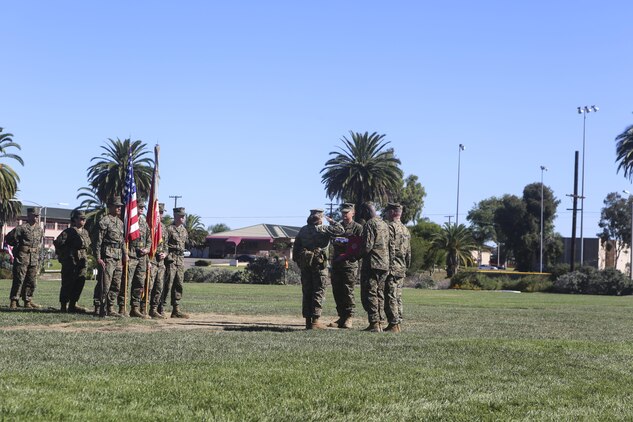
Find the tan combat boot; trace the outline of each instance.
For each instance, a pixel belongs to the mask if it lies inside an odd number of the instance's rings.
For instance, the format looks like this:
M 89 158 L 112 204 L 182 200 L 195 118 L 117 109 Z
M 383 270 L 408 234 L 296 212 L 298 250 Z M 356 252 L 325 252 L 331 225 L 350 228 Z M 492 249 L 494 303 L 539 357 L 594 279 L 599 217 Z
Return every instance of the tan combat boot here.
M 172 310 L 171 317 L 174 318 L 178 318 L 187 319 L 190 317 L 189 314 L 187 314 L 181 311 L 179 305 L 175 305 Z
M 108 304 L 106 312 L 107 316 L 119 317 L 123 317 L 122 316 L 121 314 L 114 311 L 114 306 L 110 304 Z
M 30 300 L 26 301 L 25 302 L 24 307 L 28 309 L 40 309 L 41 307 L 41 305 L 35 303 Z
M 326 329 L 326 325 L 324 324 L 320 321 L 320 317 L 313 317 L 312 320 L 312 329 Z
M 341 325 L 342 318 L 340 318 L 327 324 L 327 327 L 334 328 L 340 328 L 340 323 Z
M 380 322 L 376 321 L 377 322 L 370 322 L 369 326 L 362 331 L 375 332 L 382 332 L 382 328 L 381 327 Z
M 10 303 L 9 309 L 13 310 L 17 310 L 18 306 L 18 301 L 16 300 L 11 300 Z
M 140 312 L 139 306 L 137 305 L 132 305 L 132 308 L 129 315 L 131 317 L 133 317 L 145 319 L 149 318 L 148 316 Z
M 342 319 L 338 326 L 338 328 L 347 329 L 351 329 L 353 325 L 352 322 L 352 318 L 350 317 L 345 317 L 347 318 Z
M 386 332 L 391 332 L 398 333 L 401 331 L 400 328 L 400 324 L 391 324 L 391 323 L 383 330 Z
M 157 311 L 157 307 L 153 306 L 150 309 L 149 315 L 151 318 L 160 319 L 165 319 L 165 315 L 162 314 Z
M 123 317 L 127 317 L 126 309 L 125 305 L 119 305 L 118 310 L 118 314 Z

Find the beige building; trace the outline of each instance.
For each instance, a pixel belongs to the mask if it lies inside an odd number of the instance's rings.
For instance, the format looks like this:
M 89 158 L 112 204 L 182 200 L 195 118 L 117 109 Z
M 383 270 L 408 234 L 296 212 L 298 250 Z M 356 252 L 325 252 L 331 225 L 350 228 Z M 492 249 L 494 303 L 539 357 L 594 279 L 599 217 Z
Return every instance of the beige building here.
M 71 209 L 48 207 L 41 208 L 40 223 L 41 226 L 44 230 L 44 246 L 47 250 L 52 251 L 54 250 L 53 241 L 62 231 L 69 227 L 70 223 L 70 217 Z M 6 223 L 2 228 L 0 244 L 4 244 L 4 235 L 17 226 L 26 222 L 27 208 L 32 207 L 29 205 L 23 205 L 21 212 L 16 221 Z

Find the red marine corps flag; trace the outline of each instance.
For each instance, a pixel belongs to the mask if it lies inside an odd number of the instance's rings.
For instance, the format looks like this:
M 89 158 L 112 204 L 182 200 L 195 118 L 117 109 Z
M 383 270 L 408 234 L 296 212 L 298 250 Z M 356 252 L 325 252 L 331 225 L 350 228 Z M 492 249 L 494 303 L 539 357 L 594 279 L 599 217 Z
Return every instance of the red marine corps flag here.
M 124 221 L 125 235 L 125 240 L 129 241 L 137 239 L 140 237 L 140 232 L 138 220 L 137 195 L 137 191 L 134 178 L 133 167 L 132 150 L 130 146 L 129 152 L 127 173 L 126 175 L 124 195 L 125 215 Z
M 159 153 L 159 145 L 156 145 L 154 149 L 155 155 L 155 166 L 154 166 L 152 183 L 148 203 L 147 222 L 149 227 L 152 244 L 149 253 L 150 258 L 154 257 L 158 246 L 162 239 L 162 235 L 161 220 L 158 203 L 158 183 L 159 175 L 158 171 Z

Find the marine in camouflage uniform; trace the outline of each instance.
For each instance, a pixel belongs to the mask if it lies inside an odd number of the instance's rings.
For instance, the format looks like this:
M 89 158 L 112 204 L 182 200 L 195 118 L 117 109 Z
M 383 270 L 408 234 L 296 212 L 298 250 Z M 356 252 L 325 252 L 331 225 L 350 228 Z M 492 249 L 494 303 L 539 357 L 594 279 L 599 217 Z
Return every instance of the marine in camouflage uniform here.
M 99 316 L 122 316 L 113 309 L 120 289 L 122 274 L 122 260 L 125 254 L 124 246 L 124 226 L 121 217 L 121 209 L 123 205 L 119 198 L 113 198 L 108 203 L 108 214 L 100 219 L 97 228 L 97 237 L 94 247 L 95 257 L 98 264 L 98 279 L 94 291 L 93 299 L 95 308 L 95 314 Z
M 390 259 L 389 272 L 385 284 L 385 311 L 389 325 L 386 327 L 385 331 L 399 332 L 403 317 L 402 298 L 402 290 L 407 268 L 410 266 L 411 258 L 410 233 L 406 227 L 400 220 L 402 213 L 402 205 L 395 203 L 389 203 L 386 209 L 387 213 L 390 232 L 389 251 L 390 249 Z
M 170 293 L 172 309 L 171 318 L 189 318 L 188 314 L 182 312 L 180 306 L 180 302 L 182 298 L 184 279 L 184 253 L 188 240 L 188 234 L 184 225 L 185 217 L 185 207 L 174 208 L 174 223 L 167 228 L 167 243 L 168 253 L 165 259 L 165 263 L 166 267 L 164 288 L 162 293 L 161 310 L 165 307 L 168 293 Z
M 359 279 L 359 272 L 358 255 L 347 256 L 350 252 L 350 243 L 358 240 L 362 234 L 363 227 L 358 223 L 354 221 L 355 207 L 353 203 L 344 203 L 341 209 L 343 217 L 341 224 L 344 230 L 344 234 L 340 237 L 336 237 L 332 240 L 333 245 L 334 257 L 332 261 L 332 267 L 331 280 L 333 296 L 336 304 L 339 319 L 327 325 L 328 327 L 343 328 L 351 328 L 355 306 L 354 293 L 354 288 Z
M 139 200 L 137 205 L 138 211 L 139 237 L 133 240 L 128 243 L 127 276 L 127 282 L 131 285 L 130 306 L 131 304 L 130 317 L 148 318 L 140 310 L 141 303 L 143 296 L 145 284 L 147 280 L 149 259 L 148 254 L 152 245 L 151 234 L 145 216 L 143 215 L 146 205 L 143 200 Z M 119 313 L 124 314 L 125 310 L 125 292 L 122 288 L 118 295 Z
M 321 314 L 327 279 L 327 250 L 331 237 L 343 235 L 344 231 L 342 225 L 327 217 L 330 226 L 322 225 L 323 215 L 323 209 L 313 209 L 307 220 L 307 224 L 301 228 L 295 239 L 293 247 L 293 259 L 299 266 L 301 270 L 302 294 L 302 314 L 306 321 L 306 329 L 322 329 L 326 326 L 319 321 Z
M 80 313 L 84 313 L 88 310 L 78 305 L 77 305 L 85 284 L 87 272 L 87 261 L 88 255 L 91 245 L 91 240 L 88 232 L 84 227 L 86 219 L 84 211 L 74 209 L 71 213 L 71 227 L 67 228 L 55 239 L 54 244 L 59 260 L 62 266 L 61 273 L 61 283 L 60 294 L 61 312 Z
M 366 221 L 363 230 L 361 248 L 362 263 L 361 268 L 361 300 L 364 308 L 368 315 L 369 326 L 364 330 L 375 332 L 382 332 L 381 321 L 383 319 L 384 293 L 385 282 L 389 268 L 389 225 L 377 216 L 373 207 L 370 203 L 363 203 L 359 211 L 360 217 Z
M 150 309 L 149 316 L 153 318 L 165 318 L 162 305 L 162 296 L 165 272 L 165 259 L 167 255 L 167 228 L 162 222 L 165 203 L 159 203 L 159 210 L 161 221 L 161 240 L 156 247 L 155 256 L 151 258 L 150 293 Z
M 17 309 L 20 295 L 24 301 L 25 308 L 41 308 L 32 299 L 36 286 L 37 275 L 40 269 L 40 253 L 43 236 L 43 231 L 39 224 L 40 207 L 31 207 L 27 209 L 27 222 L 20 225 L 9 232 L 5 237 L 5 242 L 13 247 L 14 260 L 13 263 L 13 280 L 10 295 L 10 309 Z

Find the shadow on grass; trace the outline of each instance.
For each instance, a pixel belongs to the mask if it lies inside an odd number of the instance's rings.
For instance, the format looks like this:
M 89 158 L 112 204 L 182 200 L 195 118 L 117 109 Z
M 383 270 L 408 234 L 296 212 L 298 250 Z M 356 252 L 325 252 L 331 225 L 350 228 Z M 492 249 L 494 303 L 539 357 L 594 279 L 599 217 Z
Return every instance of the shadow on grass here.
M 254 323 L 246 322 L 218 321 L 213 322 L 199 321 L 181 321 L 172 325 L 199 327 L 205 327 L 221 329 L 225 331 L 250 332 L 290 332 L 299 330 L 303 328 L 303 325 L 284 324 L 262 323 L 258 322 Z
M 34 308 L 28 308 L 20 307 L 16 309 L 11 309 L 7 306 L 2 306 L 4 307 L 0 307 L 0 312 L 15 313 L 42 313 L 46 314 L 53 313 L 57 314 L 58 313 L 63 313 L 57 308 L 50 307 Z

